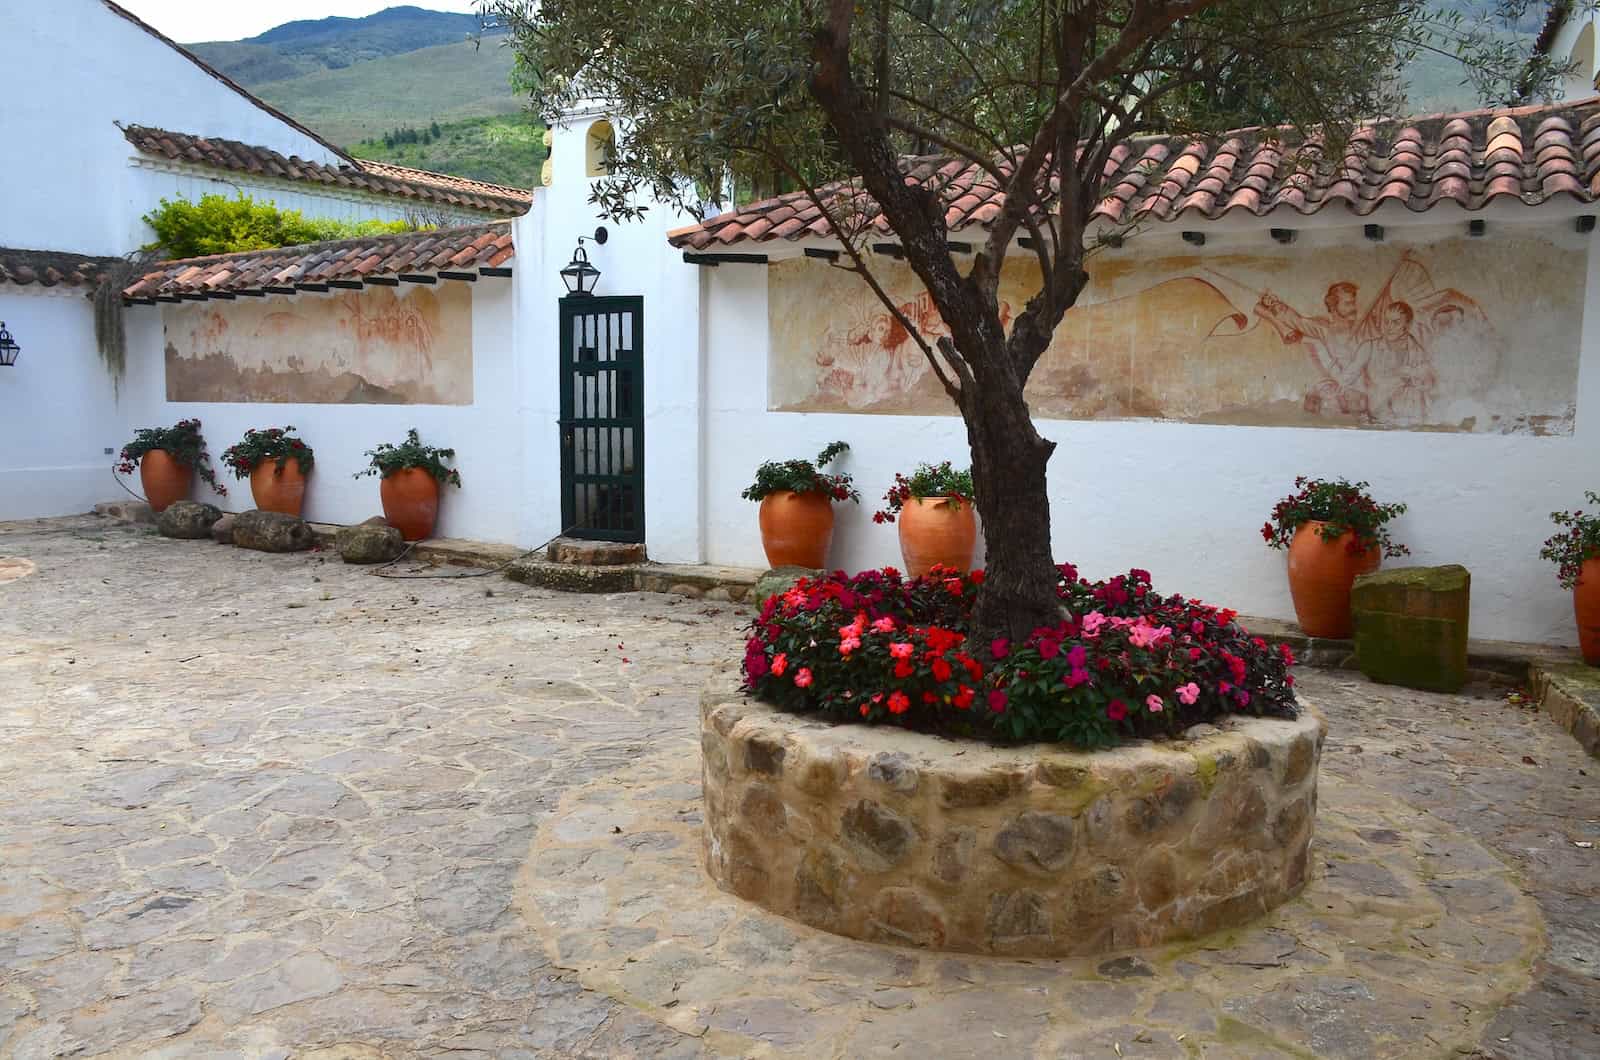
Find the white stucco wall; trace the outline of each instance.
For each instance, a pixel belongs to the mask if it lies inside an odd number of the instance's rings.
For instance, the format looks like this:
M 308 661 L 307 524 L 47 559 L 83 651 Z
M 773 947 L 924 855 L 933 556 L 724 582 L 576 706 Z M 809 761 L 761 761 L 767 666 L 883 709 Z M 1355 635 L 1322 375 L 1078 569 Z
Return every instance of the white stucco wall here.
M 349 524 L 381 513 L 377 477 L 352 478 L 367 462 L 364 452 L 381 442 L 402 442 L 407 428 L 416 427 L 427 444 L 455 448 L 463 486 L 444 488 L 437 534 L 492 542 L 517 543 L 521 497 L 511 480 L 523 459 L 522 435 L 518 427 L 517 371 L 511 338 L 513 292 L 510 280 L 489 278 L 474 283 L 472 303 L 474 403 L 466 406 L 410 405 L 173 402 L 166 399 L 161 307 L 136 307 L 129 310 L 130 364 L 124 391 L 126 435 L 136 427 L 171 424 L 190 416 L 200 418 L 209 452 L 230 495 L 220 499 L 198 480 L 193 496 L 231 512 L 253 508 L 248 481 L 236 481 L 218 463 L 219 454 L 251 428 L 292 425 L 315 451 L 315 465 L 309 481 L 304 516 L 310 520 Z M 331 297 L 303 292 L 298 298 Z
M 1552 509 L 1581 504 L 1583 489 L 1600 487 L 1600 313 L 1589 312 L 1584 324 L 1576 433 L 1568 438 L 1321 429 L 1260 428 L 1152 422 L 1040 421 L 1040 432 L 1059 444 L 1050 466 L 1053 546 L 1058 559 L 1074 561 L 1088 576 L 1103 577 L 1137 566 L 1151 570 L 1159 589 L 1193 595 L 1258 616 L 1293 618 L 1282 553 L 1265 548 L 1258 530 L 1298 474 L 1371 480 L 1377 498 L 1410 504 L 1395 530 L 1414 554 L 1393 564 L 1464 563 L 1473 573 L 1473 636 L 1571 644 L 1575 639 L 1570 599 L 1538 554 Z M 760 460 L 810 456 L 836 437 L 853 446 L 841 466 L 855 475 L 864 496 L 861 506 L 840 505 L 831 563 L 851 570 L 900 561 L 895 527 L 874 525 L 869 517 L 894 475 L 921 461 L 971 462 L 960 418 L 767 412 L 767 275 L 763 265 L 726 265 L 701 271 L 707 302 L 704 338 L 705 557 L 712 563 L 764 566 L 754 505 L 738 498 Z M 1207 252 L 1225 254 L 1241 240 L 1266 240 L 1260 224 L 1208 227 Z M 1600 271 L 1589 267 L 1588 304 L 1600 306 Z M 1571 222 L 1529 210 L 1521 219 L 1570 228 Z M 1141 236 L 1129 243 L 1129 254 L 1157 239 L 1178 240 L 1172 232 Z M 1401 243 L 1404 218 L 1390 216 L 1390 242 Z M 1357 226 L 1322 238 L 1362 238 Z M 1316 238 L 1307 234 L 1301 249 L 1315 254 Z M 1483 252 L 1494 253 L 1492 228 Z M 1497 210 L 1508 223 L 1518 216 Z
M 81 288 L 0 285 L 0 318 L 22 348 L 17 364 L 0 370 L 0 520 L 51 516 L 84 511 L 120 492 L 109 475 L 114 457 L 103 454 L 108 447 L 117 452 L 125 442 L 114 387 L 95 350 L 92 309 Z
M 201 135 L 226 137 L 326 163 L 336 158 L 327 148 L 223 84 L 157 38 L 110 11 L 100 0 L 58 0 L 49 4 L 11 3 L 0 5 L 0 41 L 4 41 L 8 80 L 20 89 L 10 94 L 4 108 L 5 151 L 12 164 L 0 167 L 0 245 L 32 249 L 57 249 L 89 254 L 119 254 L 130 250 L 128 216 L 136 219 L 155 203 L 135 199 L 127 160 L 132 149 L 114 122 L 149 125 Z
M 589 126 L 604 114 L 576 114 L 552 130 L 552 183 L 540 191 L 534 210 L 515 222 L 518 286 L 517 346 L 523 362 L 524 424 L 528 449 L 523 481 L 528 504 L 523 539 L 534 545 L 560 531 L 557 302 L 566 292 L 559 275 L 582 235 L 591 261 L 601 272 L 597 295 L 644 295 L 645 518 L 648 554 L 663 562 L 698 562 L 704 558 L 701 539 L 700 324 L 699 277 L 666 242 L 667 230 L 691 222 L 661 206 L 652 206 L 643 222 L 619 223 L 603 221 L 587 198 L 594 181 L 585 173 L 585 140 Z M 608 241 L 601 246 L 591 238 L 600 224 L 608 229 Z

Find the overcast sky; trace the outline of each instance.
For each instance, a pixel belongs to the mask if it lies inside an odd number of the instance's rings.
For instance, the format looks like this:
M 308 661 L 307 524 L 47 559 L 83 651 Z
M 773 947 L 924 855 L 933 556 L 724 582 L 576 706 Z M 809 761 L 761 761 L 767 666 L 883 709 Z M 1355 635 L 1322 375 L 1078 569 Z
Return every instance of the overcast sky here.
M 406 0 L 273 0 L 269 3 L 207 0 L 117 0 L 122 6 L 179 43 L 235 40 L 251 37 L 285 22 L 334 16 L 361 17 L 392 6 L 405 6 Z M 433 10 L 472 13 L 477 10 L 475 0 L 414 0 L 410 5 Z

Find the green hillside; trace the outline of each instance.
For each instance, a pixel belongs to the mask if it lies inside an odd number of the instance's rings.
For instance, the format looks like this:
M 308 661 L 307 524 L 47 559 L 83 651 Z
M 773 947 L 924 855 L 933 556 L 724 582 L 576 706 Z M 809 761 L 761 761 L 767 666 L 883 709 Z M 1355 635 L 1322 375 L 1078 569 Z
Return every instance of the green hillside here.
M 248 85 L 251 91 L 336 143 L 344 145 L 375 138 L 396 127 L 452 123 L 471 118 L 518 114 L 525 103 L 508 87 L 513 55 L 490 39 L 480 47 L 468 42 L 434 46 L 288 79 Z
M 463 122 L 440 123 L 440 134 L 435 138 L 427 129 L 428 143 L 386 143 L 382 137 L 356 143 L 348 148 L 357 157 L 441 172 L 515 187 L 530 188 L 538 185 L 540 168 L 545 155 L 542 140 L 543 126 L 525 115 L 471 118 Z
M 284 23 L 257 36 L 240 41 L 196 43 L 187 47 L 220 71 L 246 85 L 291 78 L 327 69 L 343 69 L 358 63 L 432 46 L 461 42 L 479 33 L 479 19 L 474 15 L 431 11 L 412 6 L 389 8 L 363 18 L 333 17 Z

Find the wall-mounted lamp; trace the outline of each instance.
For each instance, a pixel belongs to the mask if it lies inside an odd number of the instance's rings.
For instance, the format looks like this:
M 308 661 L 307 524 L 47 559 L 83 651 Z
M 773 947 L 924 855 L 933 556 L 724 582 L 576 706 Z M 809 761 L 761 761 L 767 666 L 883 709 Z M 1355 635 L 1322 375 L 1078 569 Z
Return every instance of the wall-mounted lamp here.
M 0 320 L 0 366 L 7 367 L 14 366 L 20 353 L 20 347 L 14 340 L 11 334 L 6 330 L 4 322 Z
M 579 236 L 578 245 L 569 264 L 560 270 L 560 274 L 570 296 L 591 296 L 601 272 L 590 263 L 586 252 L 583 247 L 586 238 Z

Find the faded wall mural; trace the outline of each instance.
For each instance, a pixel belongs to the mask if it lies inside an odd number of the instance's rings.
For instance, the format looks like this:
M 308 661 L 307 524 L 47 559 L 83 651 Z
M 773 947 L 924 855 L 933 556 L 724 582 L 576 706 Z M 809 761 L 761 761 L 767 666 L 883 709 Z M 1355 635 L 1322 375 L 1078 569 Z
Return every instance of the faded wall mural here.
M 327 296 L 310 295 L 185 304 L 168 307 L 164 316 L 167 399 L 173 401 L 198 401 L 274 403 L 471 404 L 473 400 L 471 294 L 465 285 L 448 284 L 434 287 L 374 287 Z
M 1141 258 L 1134 247 L 1092 262 L 1090 289 L 1066 317 L 1029 381 L 1032 413 L 1041 418 L 1170 420 L 1213 423 L 1568 435 L 1573 431 L 1585 270 L 1582 250 L 1535 237 L 1455 238 L 1409 249 L 1388 244 Z M 769 406 L 778 410 L 954 415 L 954 409 L 909 333 L 854 275 L 803 259 L 775 264 L 769 269 Z M 908 268 L 892 265 L 881 272 L 905 316 L 930 338 L 949 332 Z M 1036 267 L 1012 258 L 1001 283 L 1002 316 L 1008 324 L 1032 291 Z

